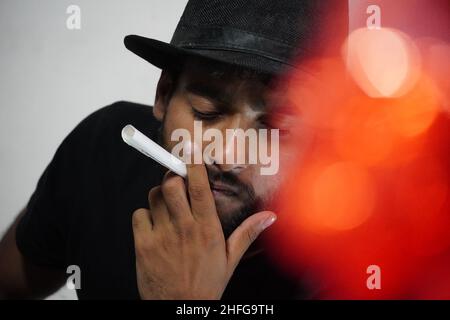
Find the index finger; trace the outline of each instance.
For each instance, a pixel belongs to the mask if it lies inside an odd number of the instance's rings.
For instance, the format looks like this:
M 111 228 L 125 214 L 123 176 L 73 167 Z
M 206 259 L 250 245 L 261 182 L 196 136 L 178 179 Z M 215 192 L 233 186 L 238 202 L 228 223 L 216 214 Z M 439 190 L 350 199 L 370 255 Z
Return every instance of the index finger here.
M 214 199 L 211 191 L 207 173 L 205 165 L 203 164 L 187 164 L 187 181 L 189 197 L 193 216 L 195 217 L 204 218 L 218 218 L 217 215 Z

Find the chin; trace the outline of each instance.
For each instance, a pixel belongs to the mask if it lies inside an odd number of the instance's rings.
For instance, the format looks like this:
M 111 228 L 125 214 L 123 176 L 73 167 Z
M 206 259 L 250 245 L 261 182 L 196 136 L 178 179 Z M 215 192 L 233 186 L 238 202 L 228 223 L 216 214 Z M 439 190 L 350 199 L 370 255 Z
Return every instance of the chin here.
M 216 205 L 216 209 L 218 214 L 221 221 L 225 221 L 240 216 L 242 211 L 243 207 L 235 202 L 231 201 L 215 201 Z
M 245 206 L 233 206 L 233 208 L 230 206 L 223 208 L 219 205 L 220 206 L 216 205 L 217 212 L 221 223 L 225 238 L 226 238 L 250 215 L 247 211 L 243 209 Z

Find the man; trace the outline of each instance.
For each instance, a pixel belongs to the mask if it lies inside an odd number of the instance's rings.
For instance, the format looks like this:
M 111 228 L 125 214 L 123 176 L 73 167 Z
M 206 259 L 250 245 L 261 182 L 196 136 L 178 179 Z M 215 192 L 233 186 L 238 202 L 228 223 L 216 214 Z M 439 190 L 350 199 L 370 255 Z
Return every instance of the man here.
M 127 147 L 120 139 L 120 130 L 129 122 L 170 151 L 176 143 L 169 138 L 175 129 L 184 128 L 192 133 L 194 120 L 202 121 L 203 128 L 214 128 L 223 132 L 227 129 L 279 128 L 283 145 L 283 133 L 295 128 L 286 125 L 284 107 L 289 103 L 281 90 L 277 90 L 276 81 L 283 73 L 295 68 L 294 59 L 311 55 L 318 22 L 324 9 L 316 1 L 228 0 L 190 0 L 170 44 L 137 36 L 127 36 L 124 41 L 127 48 L 163 70 L 157 88 L 154 108 L 120 101 L 97 111 L 81 122 L 62 143 L 40 179 L 36 189 L 29 202 L 2 240 L 0 250 L 0 294 L 6 297 L 44 297 L 63 285 L 67 266 L 75 265 L 81 269 L 81 285 L 77 292 L 79 299 L 112 298 L 179 299 L 260 298 L 298 298 L 306 296 L 299 283 L 283 275 L 267 258 L 256 243 L 247 250 L 260 233 L 275 221 L 276 214 L 266 210 L 281 181 L 281 176 L 262 176 L 259 171 L 261 164 L 223 163 L 217 158 L 210 164 L 188 164 L 186 181 Z

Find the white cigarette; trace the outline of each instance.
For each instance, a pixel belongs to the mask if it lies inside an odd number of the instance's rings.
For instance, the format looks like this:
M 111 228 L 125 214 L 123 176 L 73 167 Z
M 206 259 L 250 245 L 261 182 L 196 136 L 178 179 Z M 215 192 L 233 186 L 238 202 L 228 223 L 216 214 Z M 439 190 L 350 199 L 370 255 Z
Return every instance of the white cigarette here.
M 147 156 L 151 158 L 165 167 L 184 178 L 186 177 L 187 173 L 186 164 L 182 161 L 167 151 L 159 145 L 150 139 L 135 128 L 131 125 L 126 125 L 122 130 L 121 136 L 126 143 Z

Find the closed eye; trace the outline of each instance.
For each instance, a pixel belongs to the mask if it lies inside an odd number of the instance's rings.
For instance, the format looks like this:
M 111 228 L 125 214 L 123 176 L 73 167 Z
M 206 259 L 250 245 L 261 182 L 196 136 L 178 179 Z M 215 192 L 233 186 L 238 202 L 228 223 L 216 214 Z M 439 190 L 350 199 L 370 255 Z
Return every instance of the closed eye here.
M 222 113 L 217 111 L 206 112 L 202 112 L 193 107 L 191 108 L 194 118 L 196 118 L 198 120 L 203 120 L 210 121 L 219 119 L 222 115 Z

